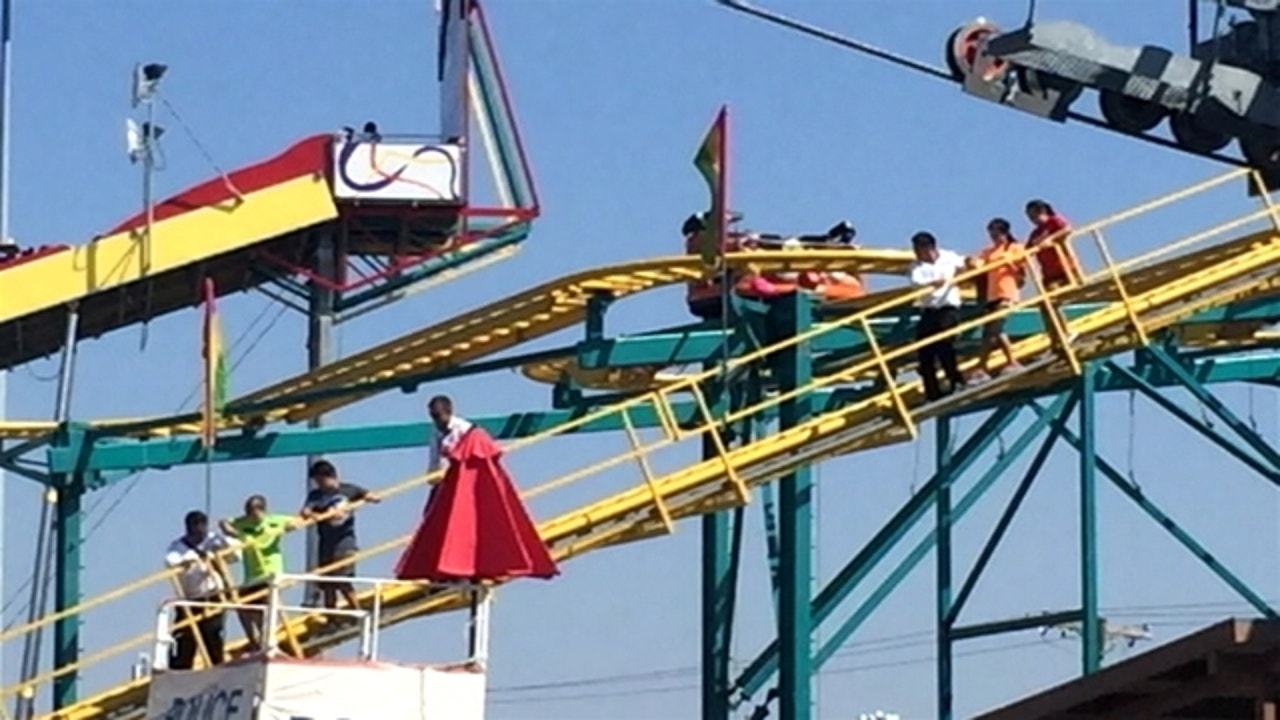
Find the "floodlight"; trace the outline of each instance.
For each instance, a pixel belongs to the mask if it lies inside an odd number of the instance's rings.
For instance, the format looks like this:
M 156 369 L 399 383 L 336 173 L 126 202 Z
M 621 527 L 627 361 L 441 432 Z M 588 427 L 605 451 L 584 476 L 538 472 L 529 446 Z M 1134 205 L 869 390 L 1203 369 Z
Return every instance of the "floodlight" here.
M 159 63 L 148 63 L 146 64 L 136 64 L 133 73 L 132 96 L 132 103 L 134 107 L 144 100 L 150 99 L 154 94 L 161 79 L 167 70 L 167 66 Z
M 144 149 L 144 142 L 141 129 L 133 119 L 126 119 L 126 148 L 131 162 L 136 162 L 141 153 Z
M 151 150 L 151 143 L 159 139 L 165 132 L 163 128 L 148 122 L 138 123 L 132 119 L 126 119 L 126 148 L 131 162 L 135 163 L 140 159 L 146 156 Z

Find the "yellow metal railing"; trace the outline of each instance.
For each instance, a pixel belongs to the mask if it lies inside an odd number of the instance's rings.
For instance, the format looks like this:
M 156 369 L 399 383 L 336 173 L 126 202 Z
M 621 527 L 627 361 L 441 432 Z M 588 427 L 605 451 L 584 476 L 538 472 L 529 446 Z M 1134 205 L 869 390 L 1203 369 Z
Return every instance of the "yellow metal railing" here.
M 657 532 L 673 530 L 672 515 L 655 483 L 656 474 L 648 464 L 655 453 L 710 432 L 716 462 L 722 464 L 728 488 L 740 503 L 748 500 L 751 494 L 718 430 L 730 423 L 756 416 L 787 401 L 830 385 L 846 383 L 871 371 L 886 382 L 888 401 L 899 424 L 910 434 L 916 430 L 904 387 L 894 377 L 894 363 L 918 351 L 925 341 L 915 341 L 891 348 L 882 347 L 868 324 L 872 317 L 912 304 L 932 291 L 907 289 L 872 306 L 777 343 L 730 360 L 725 367 L 694 374 L 647 393 L 598 410 L 504 447 L 509 454 L 612 417 L 619 418 L 632 449 L 525 490 L 522 496 L 529 500 L 600 474 L 624 463 L 637 462 L 644 485 L 655 503 Z M 1089 325 L 1080 318 L 1066 323 L 1052 308 L 1068 295 L 1092 288 L 1111 288 L 1129 323 L 1140 338 L 1146 338 L 1142 309 L 1136 305 L 1126 283 L 1126 275 L 1157 260 L 1265 217 L 1280 227 L 1275 208 L 1267 204 L 1261 209 L 1117 264 L 1101 230 L 1239 178 L 1245 171 L 1236 171 L 1077 229 L 1057 240 L 1067 244 L 1087 235 L 1101 248 L 1102 268 L 1093 272 L 1084 272 L 1081 285 L 1045 291 L 1037 281 L 1034 296 L 992 314 L 962 323 L 946 335 L 965 333 L 989 321 L 1029 307 L 1040 307 L 1051 315 L 1047 336 L 1037 336 L 1018 342 L 1023 351 L 1048 344 L 1050 336 L 1073 366 L 1080 367 L 1070 337 L 1073 328 Z M 811 341 L 837 329 L 862 328 L 871 344 L 865 359 L 835 373 L 821 376 L 802 388 L 772 394 L 746 408 L 716 413 L 702 386 L 725 370 L 732 371 L 765 360 L 782 350 Z M 0 644 L 62 619 L 126 598 L 136 603 L 138 592 L 172 581 L 175 571 L 163 571 L 98 595 L 70 608 L 0 634 Z M 58 677 L 151 644 L 149 632 L 84 656 L 79 663 L 46 671 L 28 683 L 0 689 L 0 698 L 31 690 Z M 657 416 L 661 432 L 656 440 L 645 442 L 635 428 L 633 414 L 646 408 Z M 441 479 L 441 471 L 407 480 L 379 493 L 384 499 Z M 675 398 L 677 393 L 692 395 L 697 422 L 681 424 Z M 366 559 L 402 547 L 407 535 L 370 547 L 351 562 Z M 990 267 L 970 270 L 957 277 L 958 284 L 978 277 Z M 294 649 L 305 643 L 294 637 Z M 573 553 L 571 543 L 563 554 Z

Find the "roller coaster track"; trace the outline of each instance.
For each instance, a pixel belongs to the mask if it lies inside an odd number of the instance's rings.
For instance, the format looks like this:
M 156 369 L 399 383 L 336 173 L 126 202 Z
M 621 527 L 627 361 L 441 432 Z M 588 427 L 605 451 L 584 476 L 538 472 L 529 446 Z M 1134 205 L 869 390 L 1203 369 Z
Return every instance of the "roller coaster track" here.
M 572 274 L 538 286 L 270 386 L 229 402 L 225 427 L 256 426 L 274 422 L 298 423 L 377 394 L 378 390 L 354 392 L 362 386 L 380 382 L 380 391 L 393 379 L 456 367 L 584 322 L 592 297 L 616 300 L 644 291 L 700 279 L 704 272 L 699 257 L 684 255 L 636 262 Z M 806 252 L 766 251 L 732 254 L 727 259 L 730 266 L 739 269 L 748 265 L 765 272 L 801 271 L 823 269 L 874 274 L 903 274 L 911 261 L 910 252 L 887 250 L 815 250 Z M 110 420 L 93 423 L 97 427 L 123 430 L 125 434 L 156 435 L 199 432 L 193 416 Z M 0 437 L 27 438 L 47 435 L 56 428 L 52 422 L 0 422 Z
M 525 490 L 526 499 L 607 474 L 609 488 L 617 487 L 616 469 L 634 464 L 640 477 L 627 490 L 598 492 L 602 497 L 539 523 L 540 532 L 558 559 L 566 560 L 590 551 L 671 533 L 677 520 L 748 503 L 753 489 L 823 459 L 912 439 L 921 422 L 1021 388 L 1048 386 L 1075 375 L 1084 362 L 1108 357 L 1147 344 L 1153 336 L 1200 312 L 1280 292 L 1280 215 L 1268 207 L 1121 263 L 1113 262 L 1100 231 L 1157 205 L 1151 204 L 1077 230 L 1073 237 L 1095 237 L 1105 260 L 1102 270 L 1088 274 L 1077 287 L 1043 293 L 1005 310 L 1004 314 L 1052 304 L 1093 302 L 1092 309 L 1065 322 L 1054 318 L 1045 331 L 1016 341 L 1013 352 L 1025 367 L 935 402 L 925 402 L 918 378 L 898 376 L 892 365 L 918 351 L 918 341 L 883 348 L 873 340 L 869 352 L 837 371 L 817 378 L 800 389 L 776 392 L 742 409 L 715 409 L 706 382 L 769 359 L 842 328 L 868 328 L 875 316 L 910 305 L 924 293 L 909 289 L 887 293 L 882 301 L 802 334 L 731 360 L 725 368 L 690 376 L 506 446 L 510 454 L 609 416 L 619 417 L 631 443 L 631 450 Z M 881 382 L 876 386 L 863 385 L 861 397 L 790 428 L 729 448 L 718 430 L 820 389 L 847 385 L 870 374 Z M 388 587 L 364 595 L 362 603 L 378 602 L 383 627 L 466 605 L 458 591 L 424 585 Z M 123 684 L 47 716 L 75 720 L 134 717 L 145 708 L 148 678 Z M 313 656 L 353 637 L 357 629 L 330 625 L 316 614 L 286 618 L 280 636 L 281 645 Z M 172 573 L 160 573 L 93 598 L 62 614 L 81 613 L 119 601 L 138 603 L 138 591 L 172 582 Z M 400 364 L 430 357 L 426 337 L 419 345 L 385 361 L 365 352 L 366 365 L 353 367 L 341 382 L 399 370 Z M 152 639 L 148 633 L 85 657 L 78 667 L 57 668 L 31 681 L 36 687 L 64 673 L 146 647 Z M 701 447 L 707 436 L 715 454 L 669 472 L 654 472 L 652 460 L 672 447 Z M 645 441 L 633 428 L 633 416 L 643 411 L 657 416 L 662 432 L 657 439 Z M 1275 226 L 1192 252 L 1189 247 L 1210 242 L 1265 219 Z M 381 494 L 388 498 L 439 479 L 438 474 L 409 479 Z M 362 559 L 401 549 L 409 536 L 402 536 L 361 552 Z M 0 641 L 8 641 L 58 619 L 58 614 L 0 634 Z M 673 397 L 693 397 L 695 412 L 679 411 Z M 1240 171 L 1192 188 L 1195 192 L 1242 176 Z M 988 318 L 978 318 L 949 331 L 955 335 L 973 329 Z M 283 397 L 302 391 L 281 383 Z M 11 686 L 0 695 L 35 689 Z M 1185 190 L 1168 197 L 1176 200 L 1193 192 Z M 970 358 L 961 369 L 976 365 Z

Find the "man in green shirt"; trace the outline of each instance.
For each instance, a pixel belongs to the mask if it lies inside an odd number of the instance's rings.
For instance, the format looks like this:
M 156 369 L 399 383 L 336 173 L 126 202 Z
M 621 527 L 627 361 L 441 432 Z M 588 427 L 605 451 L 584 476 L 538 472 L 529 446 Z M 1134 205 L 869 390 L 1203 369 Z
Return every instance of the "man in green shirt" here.
M 298 519 L 289 515 L 268 513 L 266 499 L 260 495 L 251 495 L 244 503 L 244 516 L 220 521 L 221 528 L 227 536 L 239 539 L 243 546 L 243 580 L 238 592 L 240 603 L 266 606 L 269 598 L 268 586 L 272 577 L 283 573 L 285 568 L 281 542 L 284 533 L 296 526 Z M 256 650 L 265 617 L 260 611 L 240 610 L 239 615 L 247 637 Z

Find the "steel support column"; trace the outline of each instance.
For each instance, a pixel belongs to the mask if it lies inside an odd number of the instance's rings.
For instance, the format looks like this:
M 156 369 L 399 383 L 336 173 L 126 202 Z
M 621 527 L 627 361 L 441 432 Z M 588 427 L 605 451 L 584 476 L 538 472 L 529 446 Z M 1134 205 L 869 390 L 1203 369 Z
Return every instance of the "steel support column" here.
M 813 621 L 820 624 L 833 615 L 881 562 L 890 554 L 928 511 L 931 506 L 938 480 L 936 475 L 927 481 L 863 547 L 853 558 L 842 567 L 817 595 L 812 605 Z M 953 472 L 959 474 L 974 463 L 995 440 L 1000 431 L 1010 426 L 1019 413 L 1021 406 L 1006 406 L 995 411 L 953 455 Z M 745 696 L 753 695 L 762 689 L 779 667 L 779 642 L 775 639 L 743 670 L 735 684 L 735 689 Z M 818 665 L 850 637 L 870 611 L 864 602 L 865 615 L 855 614 L 826 639 L 816 658 Z M 1021 438 L 1005 457 L 998 459 L 988 472 L 994 477 L 1003 469 L 1005 460 L 1020 451 Z M 933 548 L 933 531 L 929 532 L 927 547 L 920 554 L 923 559 Z M 1039 428 L 1047 426 L 1048 419 L 1037 423 Z M 877 596 L 874 592 L 868 604 Z
M 934 497 L 935 511 L 936 563 L 937 705 L 938 720 L 953 720 L 953 666 L 951 622 L 952 590 L 952 487 L 957 478 L 952 468 L 952 420 L 945 415 L 935 421 L 935 465 L 938 482 Z
M 308 318 L 308 370 L 313 371 L 337 359 L 332 332 L 336 321 L 337 292 L 322 283 L 313 281 L 310 285 L 310 296 Z M 331 229 L 320 230 L 317 246 L 314 271 L 319 277 L 331 281 L 336 281 L 339 268 L 336 243 Z M 318 567 L 318 530 L 313 524 L 305 529 L 305 548 L 306 568 Z M 314 583 L 307 583 L 304 593 L 304 605 L 317 606 L 321 604 L 320 588 Z M 307 420 L 308 429 L 318 429 L 324 426 L 324 416 L 319 415 Z M 323 457 L 319 455 L 309 455 L 306 459 L 307 467 Z M 304 471 L 304 497 L 310 489 L 310 480 Z
M 744 515 L 742 507 L 703 516 L 702 521 L 702 578 L 701 707 L 703 720 L 729 720 L 733 708 L 729 690 L 732 678 L 731 653 Z M 702 454 L 704 459 L 714 459 L 720 456 L 714 439 L 708 432 L 702 439 Z M 728 407 L 740 407 L 743 394 L 738 386 L 728 389 Z M 727 445 L 735 441 L 732 432 L 721 433 L 721 440 Z M 746 428 L 738 441 L 749 441 L 750 429 Z M 723 407 L 724 403 L 714 403 Z
M 781 720 L 806 720 L 812 716 L 812 617 L 811 613 L 812 553 L 812 487 L 811 468 L 805 467 L 783 478 L 779 484 L 780 573 L 778 626 L 780 645 L 779 714 Z M 774 329 L 793 336 L 808 331 L 812 322 L 812 303 L 808 293 L 795 293 L 775 301 L 770 309 L 770 325 Z M 811 378 L 811 360 L 807 343 L 800 343 L 779 352 L 774 361 L 780 392 L 785 393 L 808 384 Z M 781 403 L 779 418 L 780 432 L 801 424 L 810 416 L 810 400 L 806 394 Z
M 81 600 L 80 578 L 82 569 L 81 544 L 82 501 L 85 490 L 83 476 L 74 475 L 58 477 L 55 511 L 56 541 L 53 548 L 58 565 L 55 582 L 55 612 L 61 613 L 75 607 Z M 58 618 L 54 625 L 54 668 L 72 667 L 79 662 L 80 648 L 80 618 L 77 613 Z M 73 670 L 57 677 L 53 684 L 53 708 L 60 709 L 75 703 L 78 698 L 78 671 Z
M 1099 614 L 1097 515 L 1096 500 L 1096 427 L 1097 421 L 1095 384 L 1097 368 L 1091 363 L 1084 365 L 1078 386 L 1080 449 L 1080 553 L 1082 632 L 1082 675 L 1089 675 L 1101 669 L 1103 630 Z

